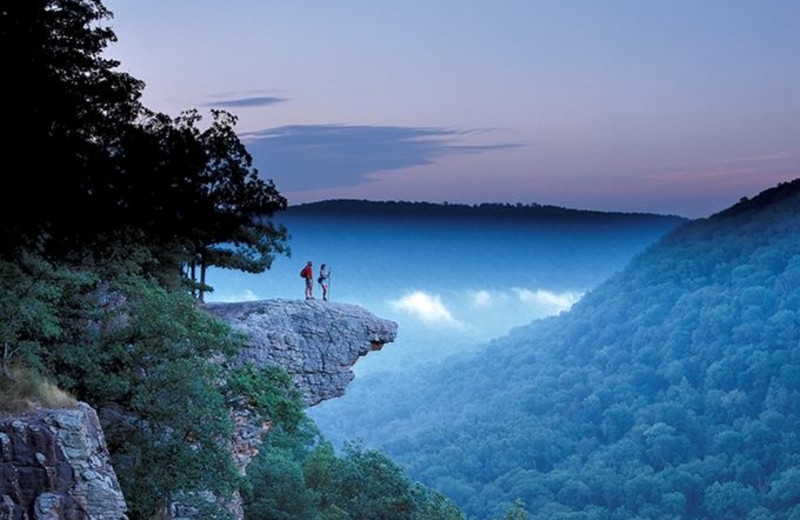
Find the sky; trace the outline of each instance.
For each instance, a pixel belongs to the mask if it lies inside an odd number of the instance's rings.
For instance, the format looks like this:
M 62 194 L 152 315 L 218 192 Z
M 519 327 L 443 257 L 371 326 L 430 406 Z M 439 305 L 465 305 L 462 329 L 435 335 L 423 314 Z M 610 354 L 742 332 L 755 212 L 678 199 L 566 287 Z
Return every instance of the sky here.
M 189 108 L 228 110 L 239 117 L 237 129 L 262 177 L 272 179 L 291 204 L 338 198 L 466 203 L 497 202 L 550 204 L 572 208 L 676 214 L 692 218 L 707 216 L 773 185 L 800 176 L 800 0 L 104 0 L 115 16 L 110 24 L 120 40 L 107 51 L 128 72 L 145 82 L 144 104 L 173 116 Z

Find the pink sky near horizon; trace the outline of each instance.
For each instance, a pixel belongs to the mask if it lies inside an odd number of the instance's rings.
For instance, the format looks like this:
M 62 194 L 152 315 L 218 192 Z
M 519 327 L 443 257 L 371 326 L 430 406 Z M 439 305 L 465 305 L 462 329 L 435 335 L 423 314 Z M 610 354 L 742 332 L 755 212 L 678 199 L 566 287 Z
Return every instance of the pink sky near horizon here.
M 144 101 L 151 108 L 174 115 L 184 108 L 222 106 L 240 116 L 239 131 L 250 134 L 255 164 L 293 204 L 331 198 L 481 202 L 539 203 L 586 209 L 668 213 L 691 217 L 704 217 L 774 185 L 800 176 L 800 20 L 800 2 L 781 0 L 634 1 L 481 0 L 393 1 L 345 0 L 341 2 L 276 0 L 269 2 L 190 0 L 107 0 L 106 5 L 116 14 L 111 24 L 120 40 L 107 54 L 122 61 L 122 69 L 147 82 Z

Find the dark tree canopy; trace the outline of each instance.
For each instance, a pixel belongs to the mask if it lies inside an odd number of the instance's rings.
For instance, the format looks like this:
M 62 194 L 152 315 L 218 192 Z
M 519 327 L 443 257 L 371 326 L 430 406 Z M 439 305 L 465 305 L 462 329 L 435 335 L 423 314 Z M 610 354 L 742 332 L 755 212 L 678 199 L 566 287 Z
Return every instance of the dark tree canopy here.
M 21 240 L 31 242 L 42 239 L 44 234 L 56 236 L 81 229 L 90 230 L 106 202 L 106 191 L 114 185 L 110 151 L 140 111 L 139 97 L 144 83 L 116 69 L 119 63 L 102 55 L 104 50 L 115 38 L 113 32 L 101 23 L 110 17 L 109 11 L 97 0 L 40 0 L 4 1 L 0 14 L 0 45 L 4 50 L 4 79 L 0 91 L 6 103 L 3 153 L 7 171 L 0 210 L 3 222 L 3 246 L 7 247 Z M 13 170 L 8 166 L 13 155 L 19 158 Z M 25 156 L 24 150 L 36 152 Z
M 120 179 L 124 181 L 118 201 L 119 217 L 127 224 L 140 231 L 158 246 L 161 259 L 168 266 L 176 262 L 196 265 L 203 270 L 210 265 L 252 272 L 261 272 L 270 267 L 275 254 L 288 253 L 286 229 L 271 222 L 270 217 L 275 212 L 286 208 L 286 199 L 281 196 L 272 182 L 261 179 L 252 165 L 252 158 L 234 131 L 236 117 L 224 111 L 212 111 L 212 121 L 204 130 L 199 127 L 203 117 L 193 109 L 173 119 L 163 114 L 147 113 L 141 125 L 127 134 L 120 151 Z
M 4 156 L 20 155 L 22 166 L 8 172 L 0 206 L 2 252 L 7 254 L 19 246 L 40 246 L 51 256 L 62 257 L 80 250 L 108 256 L 128 242 L 149 243 L 160 271 L 178 272 L 177 266 L 194 262 L 256 272 L 268 269 L 275 254 L 287 253 L 285 230 L 269 221 L 274 212 L 286 208 L 286 202 L 272 182 L 260 178 L 249 153 L 234 131 L 236 117 L 223 111 L 212 111 L 210 125 L 200 129 L 201 115 L 193 109 L 173 118 L 147 110 L 139 101 L 144 83 L 117 69 L 119 63 L 103 55 L 108 45 L 117 39 L 110 28 L 102 24 L 112 16 L 99 0 L 34 0 L 23 2 L 5 2 L 0 13 L 0 43 L 6 52 L 7 81 L 2 84 L 3 98 L 9 101 Z M 21 150 L 38 151 L 26 157 Z

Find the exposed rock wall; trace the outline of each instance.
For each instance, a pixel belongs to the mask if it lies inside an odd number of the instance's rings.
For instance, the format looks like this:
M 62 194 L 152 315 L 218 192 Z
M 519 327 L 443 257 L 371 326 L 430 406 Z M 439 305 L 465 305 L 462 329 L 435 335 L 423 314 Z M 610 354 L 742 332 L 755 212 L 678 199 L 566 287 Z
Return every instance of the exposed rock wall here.
M 114 471 L 110 463 L 108 452 L 97 416 L 92 408 L 81 402 L 76 409 L 44 409 L 16 415 L 0 414 L 0 520 L 125 520 L 126 505 Z
M 306 405 L 311 406 L 324 400 L 342 396 L 354 376 L 351 368 L 359 358 L 374 350 L 380 350 L 384 344 L 394 341 L 397 333 L 397 323 L 378 318 L 359 306 L 318 300 L 266 300 L 251 302 L 206 304 L 208 311 L 227 322 L 236 330 L 244 333 L 248 340 L 236 363 L 251 362 L 257 366 L 278 365 L 287 370 L 303 394 Z

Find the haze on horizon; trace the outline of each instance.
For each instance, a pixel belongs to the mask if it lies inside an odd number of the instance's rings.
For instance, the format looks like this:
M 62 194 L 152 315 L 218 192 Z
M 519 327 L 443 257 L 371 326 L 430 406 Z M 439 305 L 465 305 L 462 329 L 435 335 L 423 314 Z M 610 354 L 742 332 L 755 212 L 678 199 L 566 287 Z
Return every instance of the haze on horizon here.
M 120 40 L 108 52 L 127 71 L 146 82 L 145 104 L 172 115 L 189 108 L 223 108 L 240 116 L 239 130 L 263 176 L 271 179 L 292 204 L 334 198 L 464 202 L 531 202 L 586 209 L 667 213 L 693 217 L 706 216 L 780 182 L 800 176 L 800 73 L 800 2 L 785 0 L 588 1 L 466 0 L 373 2 L 366 0 L 335 2 L 169 0 L 106 1 L 116 17 L 110 23 Z

